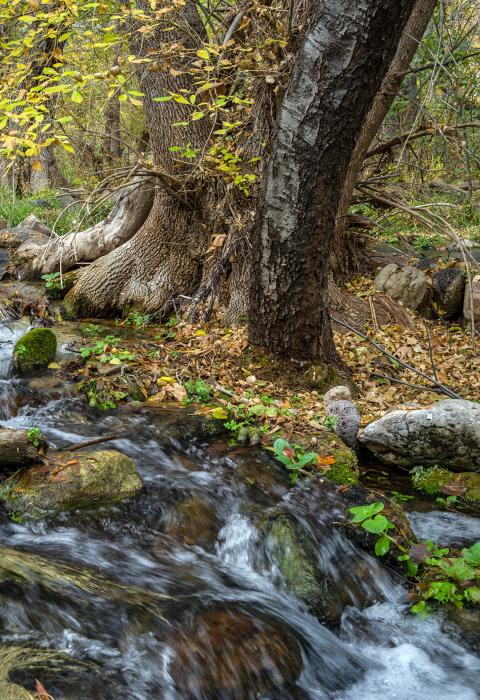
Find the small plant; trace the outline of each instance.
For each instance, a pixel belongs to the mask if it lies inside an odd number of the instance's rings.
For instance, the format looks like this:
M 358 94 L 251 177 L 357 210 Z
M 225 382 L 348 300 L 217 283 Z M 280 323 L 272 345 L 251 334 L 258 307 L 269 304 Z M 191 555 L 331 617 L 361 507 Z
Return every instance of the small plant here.
M 188 395 L 184 402 L 188 404 L 193 402 L 208 403 L 212 398 L 211 388 L 203 379 L 196 379 L 194 380 L 188 380 L 184 385 Z
M 137 311 L 130 312 L 125 320 L 125 325 L 133 326 L 138 329 L 145 326 L 149 323 L 150 319 L 150 315 L 146 314 L 142 314 Z
M 38 448 L 40 446 L 41 442 L 41 429 L 35 427 L 33 428 L 26 429 L 28 442 Z
M 100 332 L 100 326 L 96 324 L 90 323 L 88 324 L 84 324 L 82 328 L 83 332 L 87 335 L 93 337 L 98 336 Z
M 414 499 L 414 496 L 406 494 L 401 493 L 394 490 L 390 492 L 390 497 L 393 502 L 399 505 L 403 505 L 402 504 Z
M 45 288 L 51 290 L 59 290 L 63 288 L 61 272 L 55 272 L 53 273 L 45 274 L 41 276 L 41 279 L 45 281 Z
M 290 479 L 293 485 L 297 482 L 299 472 L 308 465 L 318 461 L 318 456 L 316 452 L 309 452 L 305 453 L 302 447 L 298 445 L 291 446 L 289 442 L 278 437 L 273 444 L 273 450 L 275 458 L 285 466 L 290 471 Z
M 353 515 L 352 522 L 361 524 L 361 527 L 368 532 L 379 536 L 375 544 L 375 554 L 378 556 L 383 556 L 388 553 L 392 542 L 398 545 L 395 539 L 388 534 L 389 530 L 395 529 L 395 524 L 382 513 L 384 509 L 384 503 L 379 501 L 369 505 L 354 507 L 348 510 Z
M 329 430 L 333 432 L 335 432 L 338 422 L 339 419 L 338 416 L 331 415 L 324 417 L 323 425 Z

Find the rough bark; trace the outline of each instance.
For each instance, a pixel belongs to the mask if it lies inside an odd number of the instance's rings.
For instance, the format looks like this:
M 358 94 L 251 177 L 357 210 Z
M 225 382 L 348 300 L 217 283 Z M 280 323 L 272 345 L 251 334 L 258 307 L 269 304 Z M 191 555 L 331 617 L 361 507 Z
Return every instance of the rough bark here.
M 19 468 L 34 463 L 38 458 L 38 452 L 37 448 L 29 439 L 27 431 L 23 430 L 15 430 L 0 428 L 0 468 Z
M 46 244 L 40 245 L 31 240 L 20 246 L 15 257 L 17 262 L 22 265 L 22 276 L 29 278 L 37 278 L 42 275 L 60 270 L 64 272 L 83 262 L 91 262 L 117 248 L 134 235 L 145 221 L 151 209 L 154 195 L 154 177 L 146 175 L 137 175 L 125 188 L 120 195 L 116 204 L 106 219 L 90 228 L 81 232 L 72 232 L 62 237 L 52 237 Z
M 67 298 L 74 312 L 80 315 L 100 315 L 137 305 L 147 311 L 162 310 L 180 295 L 189 295 L 194 292 L 201 278 L 205 252 L 212 233 L 207 209 L 208 193 L 204 190 L 190 194 L 160 185 L 156 190 L 153 206 L 144 224 L 133 238 L 109 254 L 101 258 L 80 274 L 78 282 Z M 174 102 L 154 103 L 154 98 L 184 89 L 195 91 L 195 86 L 187 65 L 179 62 L 174 68 L 185 71 L 179 76 L 172 75 L 173 71 L 156 72 L 147 64 L 139 64 L 137 69 L 140 88 L 144 94 L 144 104 L 154 164 L 173 180 L 179 174 L 188 172 L 176 160 L 168 148 L 173 145 L 189 143 L 201 149 L 208 140 L 209 126 L 201 120 L 188 125 L 172 128 L 171 124 L 190 116 L 190 109 Z M 189 2 L 175 15 L 175 29 L 169 32 L 158 27 L 149 35 L 131 32 L 131 51 L 139 56 L 152 56 L 163 44 L 177 41 L 188 48 L 195 48 L 199 37 L 204 38 L 205 34 L 202 22 L 193 3 Z M 143 1 L 139 3 L 144 11 L 149 11 L 149 4 Z
M 334 271 L 336 276 L 356 272 L 355 233 L 346 233 L 347 214 L 356 184 L 369 149 L 382 124 L 408 70 L 434 10 L 437 0 L 417 0 L 404 30 L 394 58 L 380 89 L 375 98 L 362 127 L 351 159 L 347 176 L 343 185 L 336 225 L 336 243 L 332 261 Z
M 394 55 L 416 0 L 325 0 L 317 3 L 312 21 L 299 52 L 281 108 L 267 172 L 263 201 L 259 209 L 253 244 L 253 273 L 249 319 L 250 340 L 278 354 L 300 359 L 320 359 L 329 363 L 337 360 L 328 315 L 327 289 L 336 218 L 339 211 L 343 187 L 349 172 L 357 141 Z

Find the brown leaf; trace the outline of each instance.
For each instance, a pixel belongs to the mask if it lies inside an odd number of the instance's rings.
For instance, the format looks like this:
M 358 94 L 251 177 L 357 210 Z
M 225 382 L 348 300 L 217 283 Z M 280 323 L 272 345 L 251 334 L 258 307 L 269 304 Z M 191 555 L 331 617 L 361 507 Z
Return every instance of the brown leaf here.
M 36 692 L 39 696 L 39 700 L 49 700 L 50 697 L 48 693 L 41 682 L 37 679 L 35 679 L 35 688 Z

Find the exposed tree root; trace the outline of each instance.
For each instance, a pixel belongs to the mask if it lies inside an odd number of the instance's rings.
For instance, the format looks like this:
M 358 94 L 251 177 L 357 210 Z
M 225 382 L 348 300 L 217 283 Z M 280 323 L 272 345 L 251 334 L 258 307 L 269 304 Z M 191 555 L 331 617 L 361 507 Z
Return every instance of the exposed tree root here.
M 62 237 L 51 237 L 47 243 L 42 245 L 29 241 L 20 246 L 15 257 L 15 262 L 22 266 L 22 275 L 26 278 L 37 278 L 43 274 L 59 271 L 65 272 L 80 263 L 93 261 L 113 251 L 134 236 L 146 219 L 152 206 L 155 186 L 153 176 L 147 174 L 134 177 L 121 193 L 116 204 L 106 219 L 88 229 L 81 232 L 72 232 Z

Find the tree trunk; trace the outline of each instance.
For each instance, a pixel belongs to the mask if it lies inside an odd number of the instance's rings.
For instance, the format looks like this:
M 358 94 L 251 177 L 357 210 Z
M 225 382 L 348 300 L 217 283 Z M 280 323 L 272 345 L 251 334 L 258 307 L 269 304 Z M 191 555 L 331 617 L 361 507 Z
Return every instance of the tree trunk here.
M 136 306 L 150 312 L 165 309 L 179 296 L 193 294 L 201 278 L 205 254 L 211 235 L 211 217 L 207 205 L 209 194 L 206 187 L 188 196 L 175 189 L 175 175 L 188 173 L 185 166 L 178 163 L 169 148 L 173 145 L 190 143 L 193 148 L 203 148 L 209 137 L 209 125 L 203 120 L 172 128 L 172 123 L 189 118 L 191 110 L 183 105 L 172 102 L 156 103 L 154 99 L 182 89 L 195 92 L 196 88 L 187 66 L 179 61 L 174 70 L 158 72 L 148 64 L 137 64 L 138 77 L 144 97 L 144 104 L 154 163 L 164 175 L 164 182 L 171 181 L 171 187 L 160 185 L 156 188 L 153 206 L 144 224 L 132 239 L 81 272 L 77 283 L 67 297 L 73 311 L 79 315 L 100 315 Z M 196 48 L 199 37 L 205 38 L 204 27 L 193 2 L 187 2 L 183 9 L 176 11 L 174 30 L 166 31 L 158 27 L 149 35 L 131 32 L 131 51 L 138 56 L 154 56 L 160 46 L 177 41 L 190 49 Z M 143 0 L 139 4 L 145 12 L 149 11 L 150 4 Z
M 250 302 L 249 325 L 250 341 L 281 355 L 305 360 L 320 359 L 329 363 L 337 361 L 328 314 L 327 292 L 331 253 L 335 237 L 335 223 L 356 145 L 376 96 L 391 64 L 415 0 L 324 0 L 317 2 L 312 22 L 301 47 L 281 108 L 267 172 L 263 201 L 259 208 L 253 243 L 253 276 Z
M 336 230 L 336 241 L 332 258 L 333 271 L 336 277 L 356 272 L 356 264 L 357 260 L 355 234 L 346 232 L 346 224 L 348 211 L 355 187 L 370 146 L 378 132 L 399 89 L 406 72 L 409 68 L 434 10 L 437 0 L 417 0 L 404 30 L 394 58 L 380 89 L 375 98 L 362 127 L 351 159 L 347 176 L 343 184 L 342 195 L 337 215 Z
M 64 236 L 52 238 L 44 245 L 39 245 L 34 242 L 28 241 L 20 246 L 15 256 L 15 262 L 21 263 L 23 278 L 35 279 L 44 274 L 60 271 L 65 272 L 82 262 L 91 262 L 114 250 L 127 241 L 136 233 L 145 221 L 152 207 L 154 191 L 154 177 L 147 175 L 137 175 L 123 190 L 110 214 L 105 220 L 82 232 L 72 232 Z

